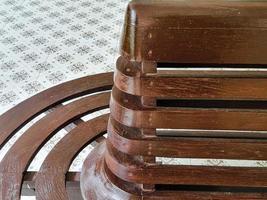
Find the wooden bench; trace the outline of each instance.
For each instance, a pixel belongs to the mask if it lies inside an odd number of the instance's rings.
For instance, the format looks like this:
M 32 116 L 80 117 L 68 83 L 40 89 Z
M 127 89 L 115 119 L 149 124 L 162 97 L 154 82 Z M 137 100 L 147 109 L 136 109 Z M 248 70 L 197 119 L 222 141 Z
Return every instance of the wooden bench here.
M 189 199 L 217 199 L 267 199 L 267 167 L 235 166 L 212 166 L 188 164 L 169 164 L 158 162 L 162 158 L 228 159 L 241 160 L 267 160 L 267 154 L 267 100 L 267 23 L 267 3 L 247 1 L 152 1 L 144 1 L 131 1 L 127 10 L 121 49 L 121 56 L 118 60 L 110 102 L 111 115 L 108 125 L 108 138 L 105 144 L 98 147 L 90 154 L 85 162 L 81 176 L 81 189 L 85 199 Z
M 45 115 L 24 132 L 7 152 L 0 163 L 0 200 L 19 200 L 22 194 L 35 195 L 37 199 L 51 200 L 74 199 L 107 199 L 111 200 L 142 199 L 220 200 L 224 199 L 233 200 L 240 199 L 252 200 L 267 199 L 267 167 L 217 166 L 167 164 L 158 160 L 165 158 L 229 159 L 240 160 L 267 160 L 267 109 L 267 3 L 250 1 L 169 1 L 145 0 L 131 2 L 126 13 L 121 49 L 121 55 L 117 60 L 113 87 L 113 73 L 98 74 L 67 82 L 44 91 L 26 100 L 0 116 L 0 148 L 2 149 L 12 137 L 30 121 L 41 114 Z M 62 129 L 69 131 L 53 148 L 44 161 L 39 171 L 30 173 L 27 169 L 35 156 L 48 140 Z M 90 143 L 97 144 L 84 162 L 82 172 L 69 172 L 70 165 L 81 150 Z M 110 107 L 111 114 L 103 114 L 88 121 L 81 120 L 82 116 Z M 108 131 L 108 139 L 102 136 Z M 69 129 L 69 124 L 75 128 Z

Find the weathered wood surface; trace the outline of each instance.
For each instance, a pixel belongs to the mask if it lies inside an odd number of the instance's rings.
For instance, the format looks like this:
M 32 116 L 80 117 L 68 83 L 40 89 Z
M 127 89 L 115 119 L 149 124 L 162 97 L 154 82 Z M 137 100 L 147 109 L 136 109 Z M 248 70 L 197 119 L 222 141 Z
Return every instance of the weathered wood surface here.
M 80 150 L 90 142 L 94 141 L 95 137 L 99 136 L 106 132 L 108 117 L 110 115 L 104 115 L 97 118 L 90 120 L 87 122 L 83 123 L 71 131 L 63 138 L 60 141 L 52 150 L 48 155 L 42 165 L 36 177 L 35 182 L 36 198 L 44 200 L 53 199 L 69 199 L 68 196 L 65 185 L 65 174 L 67 173 L 71 163 Z M 53 192 L 48 192 L 52 189 L 53 187 Z
M 137 186 L 132 183 L 126 182 L 119 179 L 109 172 L 109 168 L 106 168 L 103 158 L 105 156 L 106 148 L 105 142 L 95 148 L 91 154 L 87 158 L 84 164 L 81 176 L 81 187 L 83 195 L 88 199 L 108 199 L 112 200 L 127 199 L 135 200 L 139 199 L 158 200 L 166 199 L 170 200 L 190 200 L 194 199 L 201 200 L 211 199 L 218 200 L 234 200 L 238 199 L 243 200 L 263 200 L 267 198 L 267 194 L 260 190 L 248 188 L 245 192 L 241 192 L 242 188 L 235 189 L 231 188 L 223 188 L 219 187 L 209 188 L 198 187 L 198 191 L 194 191 L 192 187 L 186 190 L 181 189 L 177 191 L 173 190 L 157 190 L 150 192 L 140 192 Z M 190 172 L 187 171 L 188 174 L 185 175 L 184 180 L 186 177 L 190 180 Z M 145 179 L 150 180 L 150 174 L 142 174 L 147 177 Z M 158 174 L 154 176 L 154 180 L 160 175 Z M 131 166 L 126 166 L 128 170 Z M 140 177 L 140 173 L 136 176 Z M 184 188 L 187 186 L 183 186 L 180 188 Z M 171 177 L 174 177 L 173 173 Z

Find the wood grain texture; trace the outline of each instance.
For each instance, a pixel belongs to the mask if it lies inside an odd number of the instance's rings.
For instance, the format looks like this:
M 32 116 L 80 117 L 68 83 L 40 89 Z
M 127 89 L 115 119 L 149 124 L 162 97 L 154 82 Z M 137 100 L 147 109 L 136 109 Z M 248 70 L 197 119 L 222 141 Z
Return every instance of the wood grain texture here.
M 141 99 L 138 97 L 119 92 L 113 92 L 110 103 L 111 105 L 111 114 L 114 119 L 127 126 L 141 128 L 159 128 L 182 129 L 193 129 L 216 130 L 235 130 L 262 131 L 267 130 L 267 112 L 263 109 L 220 109 L 186 108 L 180 107 L 175 108 L 153 107 L 145 109 L 140 106 Z M 132 101 L 132 104 L 127 103 Z
M 154 157 L 225 159 L 266 160 L 267 156 L 266 145 L 267 116 L 266 107 L 267 60 L 264 54 L 266 50 L 267 21 L 267 3 L 260 1 L 163 1 L 130 1 L 126 14 L 121 49 L 121 56 L 117 61 L 110 104 L 111 114 L 108 127 L 107 149 L 104 153 L 107 173 L 116 177 L 114 181 L 118 187 L 126 191 L 125 184 L 140 184 L 139 193 L 142 199 L 266 199 L 266 168 L 240 167 L 199 166 L 164 165 L 159 163 L 151 162 Z M 241 187 L 239 191 L 232 191 L 224 192 L 219 189 L 211 190 L 215 186 L 236 188 Z M 172 129 L 172 138 L 162 131 L 158 135 L 158 129 Z M 204 185 L 208 191 L 197 191 L 189 188 Z M 258 187 L 262 189 L 258 191 L 246 191 L 248 187 Z M 175 186 L 187 185 L 187 191 L 183 191 Z M 158 183 L 163 185 L 162 191 L 157 187 Z M 178 135 L 173 134 L 175 129 L 179 130 Z M 156 187 L 145 187 L 149 185 L 156 185 Z
M 176 191 L 169 190 L 164 190 L 149 192 L 145 192 L 141 193 L 136 190 L 132 190 L 132 183 L 120 181 L 118 183 L 118 178 L 110 177 L 109 170 L 105 164 L 103 159 L 106 149 L 105 143 L 103 143 L 93 150 L 84 163 L 81 176 L 81 185 L 83 194 L 85 199 L 95 200 L 100 199 L 105 199 L 118 200 L 122 199 L 133 200 L 141 199 L 152 200 L 204 200 L 208 199 L 215 200 L 234 200 L 238 199 L 243 200 L 262 200 L 267 198 L 266 193 L 262 192 L 245 192 L 217 191 L 207 191 L 203 190 L 197 191 L 184 190 Z M 146 178 L 150 178 L 149 177 L 148 173 Z
M 137 130 L 131 132 L 132 128 L 123 126 L 114 120 L 111 120 L 109 124 L 109 140 L 116 149 L 121 152 L 130 155 L 154 156 L 161 157 L 192 158 L 222 159 L 235 159 L 258 160 L 267 160 L 267 141 L 263 139 L 253 139 L 231 138 L 202 137 L 164 137 L 158 136 L 142 137 L 140 133 L 136 134 Z
M 267 183 L 266 184 L 267 173 L 265 168 L 253 167 L 231 167 L 209 166 L 175 165 L 163 165 L 159 164 L 147 165 L 140 160 L 136 160 L 136 157 L 123 154 L 117 151 L 112 145 L 108 144 L 108 150 L 105 155 L 105 159 L 107 166 L 111 171 L 115 175 L 128 182 L 148 184 L 167 184 L 190 185 L 224 186 L 249 187 L 266 187 Z
M 116 200 L 122 199 L 129 200 L 127 199 L 136 200 L 140 199 L 140 197 L 127 192 L 116 186 L 108 177 L 105 170 L 104 161 L 104 153 L 106 149 L 104 142 L 99 145 L 89 154 L 84 163 L 81 174 L 81 188 L 84 199 L 93 200 L 103 199 Z
M 5 113 L 0 116 L 0 148 L 2 148 L 9 138 L 16 133 L 16 131 L 38 114 L 62 102 L 82 95 L 87 94 L 100 90 L 110 89 L 113 83 L 112 77 L 114 73 L 105 73 L 101 74 L 95 75 L 85 77 L 64 83 L 44 91 L 22 102 Z
M 107 122 L 109 115 L 107 114 L 88 121 L 81 124 L 68 133 L 65 137 L 63 137 L 60 141 L 52 150 L 48 155 L 44 161 L 36 177 L 35 182 L 36 198 L 41 200 L 60 199 L 69 199 L 65 185 L 65 175 L 68 171 L 70 165 L 75 157 L 83 147 L 94 140 L 96 136 L 99 136 L 105 132 L 107 127 Z
M 16 174 L 14 176 L 10 176 L 8 181 L 4 180 L 5 184 L 0 185 L 0 190 L 2 195 L 2 199 L 10 199 L 8 191 L 15 186 L 18 186 L 12 190 L 15 195 L 13 199 L 19 199 L 20 189 L 22 182 L 23 175 L 34 156 L 38 151 L 43 144 L 59 130 L 65 126 L 69 123 L 82 116 L 88 113 L 102 109 L 108 107 L 108 105 L 110 94 L 109 92 L 103 92 L 105 93 L 90 96 L 83 98 L 66 105 L 57 108 L 39 121 L 35 124 L 22 135 L 15 143 L 7 153 L 3 159 L 0 164 L 0 174 L 4 175 L 8 173 Z
M 121 47 L 121 54 L 131 60 L 140 61 L 147 60 L 164 62 L 187 63 L 226 63 L 231 64 L 235 63 L 250 64 L 267 64 L 267 59 L 265 55 L 266 49 L 266 33 L 267 6 L 265 2 L 261 1 L 228 1 L 224 0 L 222 1 L 144 1 L 133 1 L 129 4 L 126 15 Z
M 172 71 L 172 74 L 162 74 L 164 73 L 156 74 L 148 74 L 147 76 L 139 78 L 137 74 L 126 74 L 124 69 L 118 69 L 118 66 L 115 74 L 114 81 L 116 87 L 122 91 L 133 95 L 154 97 L 159 98 L 170 98 L 193 99 L 215 99 L 222 100 L 220 99 L 231 100 L 233 99 L 238 100 L 267 100 L 267 90 L 265 86 L 267 83 L 266 72 L 259 72 L 253 76 L 253 72 L 223 72 L 211 73 L 213 72 L 206 73 L 195 71 L 195 73 L 189 71 L 186 73 Z M 135 66 L 131 66 L 132 68 L 128 67 L 127 69 L 134 70 Z

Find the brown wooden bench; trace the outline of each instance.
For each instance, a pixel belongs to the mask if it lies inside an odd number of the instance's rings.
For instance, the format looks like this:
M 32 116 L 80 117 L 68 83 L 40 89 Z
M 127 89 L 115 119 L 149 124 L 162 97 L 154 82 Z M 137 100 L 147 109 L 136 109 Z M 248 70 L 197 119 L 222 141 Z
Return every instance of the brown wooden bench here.
M 18 200 L 22 194 L 35 195 L 37 199 L 51 200 L 72 199 L 107 199 L 111 200 L 144 199 L 218 200 L 227 199 L 232 200 L 241 199 L 245 200 L 267 199 L 267 167 L 215 166 L 166 164 L 157 160 L 161 158 L 186 158 L 252 160 L 267 160 L 266 140 L 267 136 L 267 55 L 267 3 L 247 1 L 169 1 L 145 0 L 131 2 L 127 10 L 122 38 L 121 55 L 117 60 L 113 86 L 113 73 L 107 73 L 90 76 L 67 82 L 49 89 L 30 98 L 11 109 L 0 117 L 0 149 L 4 146 L 12 137 L 30 121 L 41 114 L 46 115 L 29 127 L 8 151 L 0 163 L 0 200 Z M 51 137 L 63 128 L 69 132 L 55 145 L 44 161 L 38 172 L 27 172 L 28 167 L 35 156 Z M 81 150 L 90 143 L 96 143 L 95 147 L 84 162 L 82 172 L 69 172 L 70 165 Z M 81 120 L 82 116 L 110 107 L 111 114 L 103 114 L 88 121 Z M 107 129 L 108 135 L 107 141 L 103 136 Z M 70 124 L 76 128 L 69 129 Z
M 267 167 L 235 166 L 214 166 L 187 164 L 169 164 L 157 162 L 160 158 L 232 159 L 237 160 L 267 160 L 267 111 L 267 39 L 267 3 L 250 1 L 146 1 L 133 1 L 129 4 L 124 25 L 124 33 L 122 39 L 121 56 L 118 60 L 111 97 L 110 106 L 111 114 L 108 126 L 108 138 L 105 144 L 98 147 L 90 154 L 85 162 L 81 176 L 81 188 L 85 199 L 141 199 L 215 199 L 267 199 Z

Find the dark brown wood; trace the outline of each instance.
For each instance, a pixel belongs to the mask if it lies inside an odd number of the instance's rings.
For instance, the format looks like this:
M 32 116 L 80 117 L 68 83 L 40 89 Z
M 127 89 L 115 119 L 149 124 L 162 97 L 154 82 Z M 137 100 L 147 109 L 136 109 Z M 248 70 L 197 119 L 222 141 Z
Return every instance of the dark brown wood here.
M 42 165 L 35 179 L 36 198 L 45 200 L 52 199 L 68 199 L 67 191 L 65 185 L 65 175 L 68 171 L 70 165 L 75 157 L 83 147 L 93 141 L 96 136 L 100 136 L 106 131 L 107 125 L 108 115 L 104 115 L 89 121 L 81 124 L 66 135 L 52 150 L 48 155 Z
M 149 192 L 150 193 L 142 193 L 131 183 L 126 182 L 122 181 L 115 177 L 111 177 L 109 173 L 109 169 L 105 166 L 103 158 L 106 150 L 105 143 L 103 143 L 96 148 L 95 148 L 91 154 L 87 158 L 84 164 L 81 176 L 81 187 L 83 195 L 88 198 L 93 199 L 108 199 L 112 200 L 125 199 L 137 200 L 137 199 L 160 200 L 190 200 L 194 199 L 203 200 L 209 199 L 218 200 L 234 200 L 238 199 L 245 200 L 262 200 L 267 198 L 266 193 L 262 192 L 253 192 L 248 189 L 246 192 L 234 191 L 209 191 L 202 190 L 198 191 L 189 190 L 185 191 L 182 190 L 178 191 L 165 190 Z
M 156 73 L 152 73 L 140 78 L 135 73 L 129 74 L 125 74 L 125 70 L 135 68 L 137 66 L 130 65 L 125 69 L 123 64 L 119 61 L 117 65 L 117 71 L 114 78 L 116 87 L 122 91 L 133 95 L 154 97 L 161 98 L 208 99 L 219 99 L 254 100 L 266 100 L 267 98 L 266 86 L 267 82 L 267 71 L 250 72 L 242 71 L 212 72 L 194 71 L 190 70 L 181 72 L 173 70 L 172 73 L 168 72 L 164 75 L 164 71 L 158 74 Z
M 38 172 L 25 172 L 24 175 L 23 180 L 23 184 L 21 188 L 21 195 L 24 196 L 35 196 L 35 178 Z M 79 182 L 80 184 L 80 172 L 67 172 L 65 176 L 65 182 L 66 190 L 70 195 L 69 191 L 73 191 L 76 187 L 76 191 L 80 189 Z M 81 192 L 77 194 L 73 194 L 77 196 L 76 197 L 79 195 L 81 196 Z M 70 199 L 76 199 L 71 197 L 70 197 Z
M 194 1 L 132 1 L 128 7 L 125 19 L 124 32 L 122 39 L 121 54 L 131 60 L 141 61 L 146 60 L 161 62 L 190 63 L 226 63 L 231 64 L 235 63 L 240 64 L 267 64 L 267 58 L 265 54 L 267 49 L 266 40 L 266 20 L 267 16 L 266 12 L 267 8 L 266 2 L 262 1 L 229 1 L 225 0 L 219 1 Z
M 172 191 L 174 192 L 169 191 L 169 192 L 164 191 L 162 192 L 156 192 L 153 194 L 143 195 L 144 197 L 143 198 L 147 200 L 190 200 L 194 199 L 201 200 L 205 200 L 209 199 L 214 200 L 237 200 L 235 199 L 244 200 L 262 200 L 267 198 L 266 194 L 264 193 L 255 193 L 257 192 L 252 193 L 244 192 L 245 193 L 235 192 L 204 192 L 184 191 Z
M 72 174 L 68 172 L 69 166 L 79 151 L 91 141 L 96 147 L 88 156 L 84 164 L 80 178 L 83 198 L 88 200 L 121 199 L 182 199 L 242 200 L 267 199 L 267 167 L 237 166 L 172 165 L 156 162 L 156 157 L 255 160 L 267 160 L 266 140 L 267 136 L 267 50 L 267 3 L 260 1 L 169 1 L 145 0 L 130 2 L 126 14 L 121 49 L 121 55 L 118 59 L 114 76 L 114 85 L 111 95 L 108 91 L 112 85 L 112 73 L 90 76 L 63 84 L 50 89 L 25 101 L 0 117 L 0 148 L 4 145 L 9 138 L 27 122 L 42 112 L 49 110 L 46 115 L 27 130 L 14 144 L 0 163 L 0 199 L 19 199 L 24 184 L 29 183 L 31 188 L 36 190 L 37 199 L 62 199 L 81 198 L 78 184 L 79 178 L 77 173 Z M 27 168 L 38 151 L 56 132 L 63 128 L 69 132 L 53 149 L 46 158 L 39 172 L 33 173 L 27 172 Z M 80 120 L 82 116 L 108 107 L 110 101 L 111 115 L 103 115 L 87 122 Z M 87 94 L 92 94 L 65 105 L 60 105 L 64 101 Z M 108 118 L 108 138 L 98 136 L 105 132 Z
M 142 102 L 138 96 L 133 96 L 121 93 L 113 92 L 111 99 L 111 111 L 112 117 L 122 124 L 132 127 L 147 128 L 162 128 L 183 129 L 226 130 L 241 130 L 260 131 L 267 130 L 267 112 L 263 109 L 218 109 L 212 108 L 208 109 L 198 108 L 188 108 L 178 107 L 170 109 L 170 108 L 155 107 L 146 109 L 143 109 L 138 102 Z M 132 104 L 127 103 L 132 101 Z M 127 102 L 124 100 L 127 99 Z
M 266 168 L 252 167 L 227 167 L 205 166 L 167 165 L 156 164 L 148 165 L 143 165 L 141 160 L 136 160 L 135 157 L 130 156 L 126 156 L 118 152 L 115 148 L 108 145 L 109 146 L 108 150 L 105 155 L 105 160 L 109 169 L 117 176 L 124 180 L 129 182 L 149 184 L 168 184 L 191 185 L 227 186 L 248 187 L 266 187 L 267 185 L 266 181 L 267 177 L 267 173 Z
M 104 164 L 104 158 L 103 156 L 106 149 L 105 146 L 105 142 L 103 142 L 94 149 L 85 160 L 81 174 L 81 190 L 84 197 L 92 200 L 101 199 L 117 200 L 122 199 L 127 199 L 136 200 L 140 199 L 139 197 L 122 190 L 118 187 L 112 182 L 110 180 L 106 174 Z
M 238 1 L 145 1 L 130 1 L 126 14 L 120 56 L 117 61 L 110 104 L 111 113 L 108 125 L 108 137 L 106 143 L 89 155 L 83 169 L 82 180 L 83 194 L 86 199 L 103 199 L 108 198 L 98 190 L 106 191 L 111 200 L 113 195 L 119 199 L 266 199 L 267 172 L 265 167 L 219 166 L 170 165 L 155 162 L 155 157 L 255 160 L 266 160 L 267 156 L 266 142 L 267 130 L 267 70 L 266 45 L 267 27 L 265 22 L 267 18 L 267 6 L 266 2 Z
M 109 92 L 104 92 L 106 93 L 89 96 L 78 100 L 64 106 L 59 107 L 36 123 L 19 138 L 7 153 L 1 162 L 0 165 L 1 182 L 0 187 L 2 199 L 19 199 L 20 195 L 20 188 L 22 183 L 23 175 L 31 161 L 34 156 L 45 142 L 59 130 L 65 126 L 69 123 L 84 115 L 89 113 L 95 111 L 108 107 L 108 105 L 110 94 Z M 63 176 L 62 178 L 58 180 L 62 180 Z
M 267 141 L 262 139 L 246 139 L 234 138 L 228 139 L 224 138 L 204 137 L 159 137 L 155 136 L 145 137 L 139 137 L 133 136 L 138 130 L 133 131 L 130 127 L 125 128 L 123 125 L 116 123 L 113 119 L 109 124 L 109 140 L 116 149 L 126 154 L 132 155 L 153 156 L 164 157 L 191 158 L 235 159 L 258 160 L 267 160 Z M 126 130 L 128 134 L 123 134 Z
M 64 83 L 44 91 L 22 102 L 7 112 L 0 116 L 0 149 L 4 145 L 9 138 L 16 133 L 16 131 L 38 114 L 62 102 L 82 95 L 91 93 L 102 90 L 110 89 L 113 83 L 112 77 L 114 73 L 102 73 L 104 74 L 99 74 L 85 77 Z

